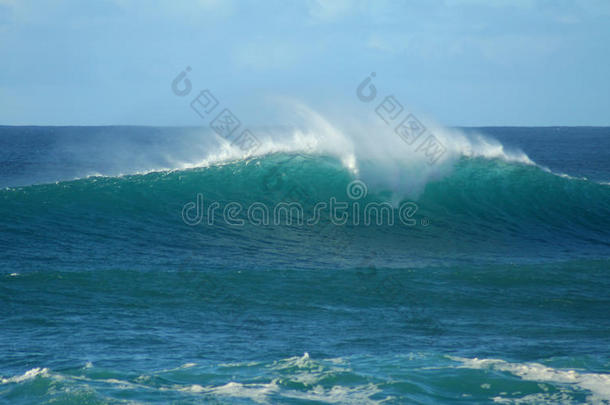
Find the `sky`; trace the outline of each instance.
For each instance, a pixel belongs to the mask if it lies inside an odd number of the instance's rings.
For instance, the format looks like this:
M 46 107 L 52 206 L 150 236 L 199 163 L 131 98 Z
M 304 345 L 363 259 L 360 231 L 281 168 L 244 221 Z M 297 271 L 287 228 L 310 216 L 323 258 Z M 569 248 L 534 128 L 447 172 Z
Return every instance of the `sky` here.
M 283 124 L 278 100 L 295 99 L 322 113 L 358 114 L 356 88 L 371 72 L 375 72 L 374 84 L 382 95 L 393 95 L 403 104 L 447 126 L 521 125 L 526 126 L 570 125 L 610 125 L 610 1 L 606 0 L 369 0 L 188 0 L 0 0 L 0 125 L 137 125 L 188 126 L 201 124 L 188 102 L 205 88 L 248 125 Z M 184 98 L 173 94 L 171 87 L 173 79 L 188 67 L 193 92 Z

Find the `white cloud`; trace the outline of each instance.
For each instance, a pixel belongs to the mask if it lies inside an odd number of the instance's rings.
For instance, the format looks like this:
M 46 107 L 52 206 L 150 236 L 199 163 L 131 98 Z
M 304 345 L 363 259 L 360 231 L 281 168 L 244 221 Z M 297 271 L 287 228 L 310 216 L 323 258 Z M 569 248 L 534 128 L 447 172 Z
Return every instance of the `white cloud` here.
M 536 0 L 470 0 L 445 0 L 445 5 L 452 7 L 469 6 L 498 7 L 506 7 L 531 8 L 535 7 L 536 3 Z
M 350 13 L 358 7 L 358 1 L 354 0 L 309 0 L 308 7 L 310 16 L 315 20 L 327 22 L 336 20 Z
M 188 23 L 196 23 L 202 19 L 224 17 L 231 15 L 235 11 L 235 6 L 233 0 L 130 0 L 113 0 L 115 4 L 119 6 L 125 11 L 131 13 L 169 17 L 183 20 Z
M 255 69 L 269 69 L 286 68 L 292 66 L 297 63 L 303 50 L 301 47 L 298 51 L 295 44 L 273 38 L 258 38 L 249 41 L 238 46 L 234 53 L 234 59 L 240 65 Z

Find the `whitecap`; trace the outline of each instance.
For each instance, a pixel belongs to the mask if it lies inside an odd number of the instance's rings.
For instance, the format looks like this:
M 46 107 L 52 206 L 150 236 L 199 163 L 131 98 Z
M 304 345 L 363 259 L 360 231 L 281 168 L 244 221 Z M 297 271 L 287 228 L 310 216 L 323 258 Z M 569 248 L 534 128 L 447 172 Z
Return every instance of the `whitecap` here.
M 18 383 L 32 379 L 36 378 L 37 376 L 48 377 L 48 368 L 34 368 L 25 372 L 24 374 L 15 376 L 8 378 L 0 378 L 0 384 Z
M 523 379 L 522 380 L 572 385 L 588 391 L 592 393 L 590 401 L 610 401 L 610 374 L 582 372 L 574 370 L 557 369 L 537 363 L 512 363 L 498 359 L 488 359 L 449 357 L 454 361 L 462 363 L 459 368 L 482 369 L 490 369 L 510 373 Z

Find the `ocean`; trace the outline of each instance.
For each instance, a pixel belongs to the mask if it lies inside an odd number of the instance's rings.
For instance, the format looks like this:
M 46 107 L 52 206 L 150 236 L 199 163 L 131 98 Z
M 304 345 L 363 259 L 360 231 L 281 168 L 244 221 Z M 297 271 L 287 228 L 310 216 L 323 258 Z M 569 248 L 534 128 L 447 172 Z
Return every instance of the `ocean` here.
M 434 161 L 394 133 L 372 128 L 353 134 L 313 120 L 313 128 L 254 128 L 258 148 L 246 152 L 202 128 L 112 127 L 0 127 L 0 404 L 447 404 L 462 403 L 610 404 L 610 127 L 503 127 L 435 129 L 445 153 Z

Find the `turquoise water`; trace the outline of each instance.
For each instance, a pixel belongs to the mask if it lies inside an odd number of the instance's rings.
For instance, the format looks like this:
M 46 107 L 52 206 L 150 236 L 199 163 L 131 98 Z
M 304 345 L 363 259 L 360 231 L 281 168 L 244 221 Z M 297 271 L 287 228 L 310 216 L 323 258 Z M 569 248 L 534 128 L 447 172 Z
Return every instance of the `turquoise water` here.
M 0 245 L 0 404 L 194 403 L 357 403 L 610 403 L 610 187 L 610 131 L 605 128 L 496 128 L 479 130 L 525 152 L 534 163 L 503 157 L 457 153 L 420 187 L 400 188 L 387 179 L 420 177 L 417 167 L 388 168 L 373 159 L 362 159 L 358 174 L 334 154 L 287 150 L 174 170 L 159 170 L 173 164 L 168 151 L 188 162 L 190 151 L 169 146 L 184 143 L 184 130 L 133 128 L 0 128 L 1 135 Z M 348 223 L 336 226 L 329 211 L 322 211 L 316 223 L 253 223 L 246 211 L 255 202 L 272 210 L 280 202 L 299 203 L 305 220 L 316 217 L 316 204 L 334 199 L 347 203 Z M 365 225 L 363 207 L 367 204 L 388 202 L 396 222 Z M 227 220 L 222 208 L 234 202 L 244 209 Z M 417 207 L 408 211 L 408 224 L 400 222 L 400 207 Z M 354 197 L 350 186 L 365 185 L 365 193 Z M 209 215 L 208 207 L 216 201 L 221 208 Z M 189 203 L 196 215 L 183 218 Z M 197 211 L 197 194 L 201 195 L 204 209 Z

